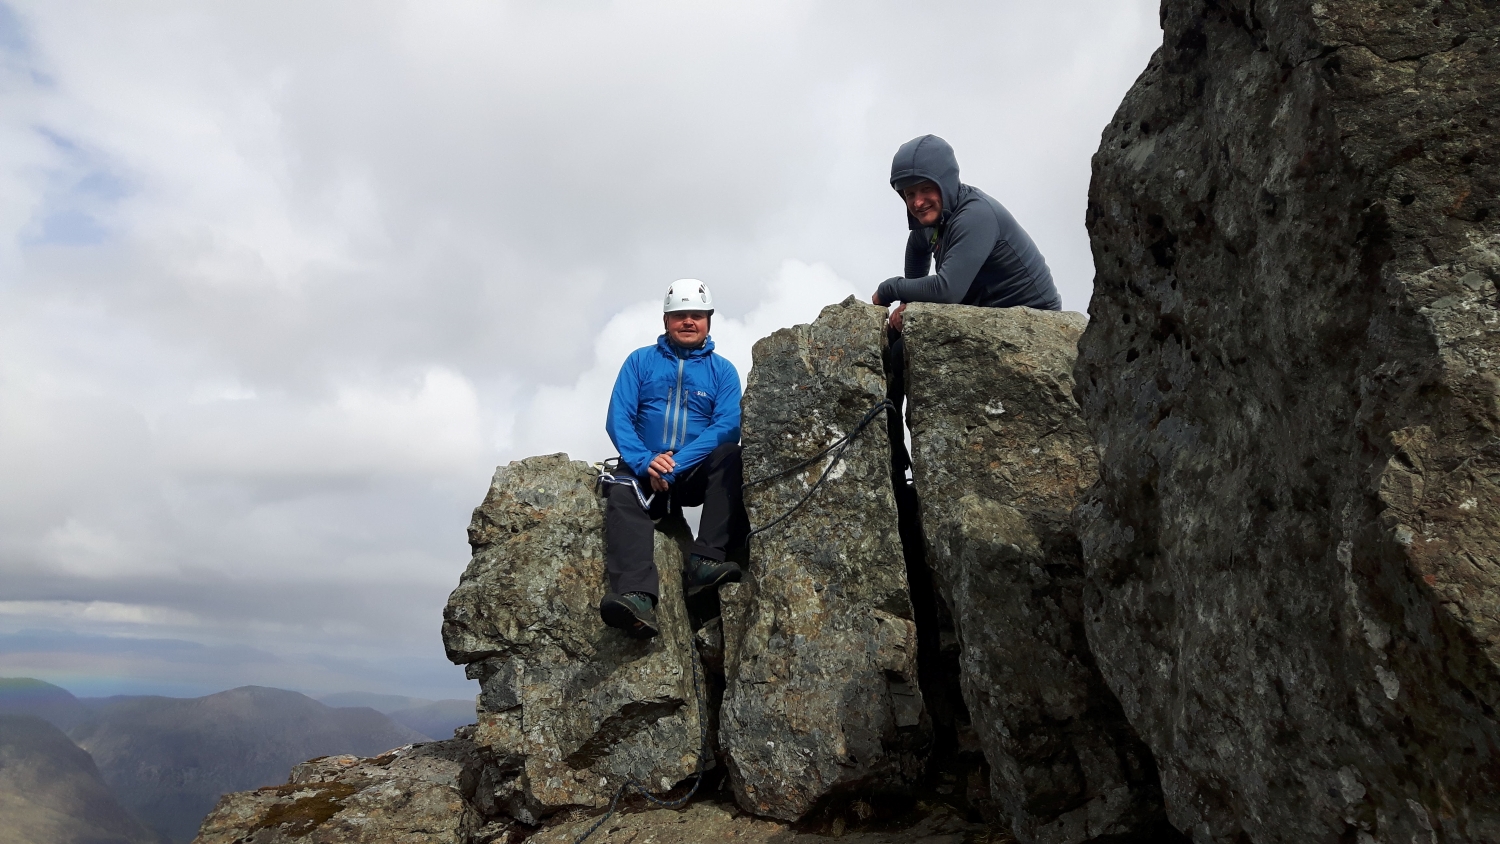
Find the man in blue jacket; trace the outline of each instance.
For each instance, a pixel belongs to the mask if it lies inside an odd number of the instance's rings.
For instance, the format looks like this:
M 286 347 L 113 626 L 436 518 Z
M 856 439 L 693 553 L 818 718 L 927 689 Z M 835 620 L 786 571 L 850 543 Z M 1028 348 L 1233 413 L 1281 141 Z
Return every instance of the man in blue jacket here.
M 904 275 L 881 282 L 871 299 L 877 305 L 901 304 L 890 316 L 889 372 L 888 395 L 899 410 L 891 415 L 891 439 L 897 445 L 904 441 L 899 412 L 904 396 L 904 344 L 899 334 L 907 302 L 930 302 L 995 307 L 1026 307 L 1042 310 L 1061 310 L 1061 301 L 1046 262 L 1034 242 L 1002 204 L 979 189 L 959 182 L 959 167 L 952 147 L 936 135 L 925 135 L 902 144 L 892 162 L 890 183 L 905 203 L 910 233 L 905 249 Z M 903 477 L 909 461 L 902 446 L 894 456 L 893 472 Z
M 743 577 L 739 566 L 726 560 L 726 551 L 743 546 L 749 529 L 742 496 L 742 465 L 739 441 L 741 387 L 736 368 L 716 353 L 708 333 L 713 312 L 711 292 L 700 280 L 683 279 L 670 286 L 664 305 L 664 332 L 654 345 L 635 350 L 624 362 L 613 389 L 605 428 L 621 457 L 619 469 L 606 475 L 606 562 L 611 590 L 600 603 L 603 621 L 641 639 L 657 635 L 654 612 L 660 581 L 653 557 L 653 522 L 677 507 L 703 505 L 697 539 L 692 546 L 687 575 L 689 597 Z

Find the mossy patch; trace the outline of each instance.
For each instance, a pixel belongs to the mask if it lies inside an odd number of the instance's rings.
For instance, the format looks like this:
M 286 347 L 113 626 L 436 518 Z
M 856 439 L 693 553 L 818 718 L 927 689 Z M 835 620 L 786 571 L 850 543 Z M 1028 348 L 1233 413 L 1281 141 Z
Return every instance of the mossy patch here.
M 304 837 L 343 809 L 345 800 L 360 790 L 358 786 L 336 781 L 303 785 L 284 785 L 259 790 L 274 791 L 279 797 L 287 797 L 300 792 L 314 792 L 309 795 L 289 802 L 273 805 L 259 821 L 248 832 L 253 833 L 263 829 L 278 828 L 287 836 L 293 838 Z

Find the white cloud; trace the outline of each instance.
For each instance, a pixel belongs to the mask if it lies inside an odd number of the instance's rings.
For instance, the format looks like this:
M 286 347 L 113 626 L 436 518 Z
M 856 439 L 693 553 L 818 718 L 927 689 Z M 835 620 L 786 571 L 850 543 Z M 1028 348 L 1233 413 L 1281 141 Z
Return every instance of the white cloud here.
M 436 366 L 404 383 L 360 383 L 339 385 L 328 399 L 312 402 L 285 395 L 267 398 L 240 387 L 221 400 L 193 402 L 164 415 L 158 422 L 156 433 L 164 465 L 179 476 L 260 479 L 271 477 L 344 477 L 360 479 L 381 475 L 441 475 L 464 471 L 489 453 L 481 431 L 479 404 L 473 385 L 460 374 Z

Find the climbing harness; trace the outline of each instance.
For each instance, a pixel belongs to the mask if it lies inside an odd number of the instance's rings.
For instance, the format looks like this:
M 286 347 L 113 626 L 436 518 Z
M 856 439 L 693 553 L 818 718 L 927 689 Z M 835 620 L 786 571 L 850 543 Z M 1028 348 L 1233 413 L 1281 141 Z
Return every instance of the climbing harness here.
M 615 474 L 619 469 L 622 458 L 614 457 L 599 463 L 594 463 L 594 467 L 597 472 L 596 485 L 601 494 L 605 485 L 612 484 L 632 487 L 641 509 L 649 511 L 655 493 L 646 496 L 642 491 L 638 479 L 630 475 L 620 476 Z
M 853 441 L 876 417 L 883 410 L 894 409 L 894 404 L 888 399 L 883 399 L 870 409 L 851 431 L 816 454 L 792 466 L 768 476 L 744 483 L 743 490 L 757 485 L 781 478 L 806 468 L 837 449 L 816 482 L 808 490 L 790 509 L 768 523 L 749 532 L 747 539 L 768 530 L 789 518 L 801 508 L 813 496 L 828 477 L 834 466 L 838 464 L 847 448 Z
M 698 714 L 700 741 L 697 763 L 693 776 L 693 785 L 684 795 L 674 800 L 665 800 L 654 795 L 642 784 L 633 779 L 629 779 L 619 787 L 613 796 L 605 813 L 596 823 L 575 840 L 572 844 L 581 844 L 609 820 L 615 812 L 619 801 L 628 790 L 633 790 L 656 806 L 667 809 L 677 809 L 683 806 L 695 795 L 702 783 L 708 752 L 707 701 L 704 693 L 699 661 L 693 653 L 693 642 L 689 637 L 688 647 L 693 670 L 694 693 Z

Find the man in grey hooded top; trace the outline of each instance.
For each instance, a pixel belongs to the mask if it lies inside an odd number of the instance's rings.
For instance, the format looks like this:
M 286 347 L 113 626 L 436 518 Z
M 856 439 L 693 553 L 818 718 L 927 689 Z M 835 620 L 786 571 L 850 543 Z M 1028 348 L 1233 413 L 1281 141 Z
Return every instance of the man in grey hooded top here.
M 888 420 L 893 445 L 893 477 L 900 487 L 910 461 L 905 452 L 900 408 L 904 399 L 904 345 L 899 334 L 905 303 L 916 301 L 996 307 L 1027 307 L 1042 310 L 1061 310 L 1061 302 L 1049 269 L 1037 246 L 1014 218 L 995 198 L 959 181 L 959 169 L 952 146 L 935 135 L 923 135 L 902 145 L 893 158 L 890 183 L 906 204 L 910 235 L 906 246 L 904 275 L 881 282 L 871 299 L 877 305 L 904 303 L 891 315 L 888 354 L 888 396 L 896 407 Z M 935 259 L 937 272 L 928 274 Z
M 908 209 L 909 236 L 906 248 L 904 276 L 882 281 L 875 294 L 876 304 L 919 301 L 997 307 L 1026 307 L 1045 310 L 1061 310 L 1061 302 L 1046 262 L 1033 241 L 1002 204 L 979 189 L 959 182 L 959 167 L 952 146 L 935 135 L 923 135 L 902 145 L 893 159 L 890 184 L 906 200 L 906 191 L 928 181 L 939 188 L 941 199 L 934 224 L 925 224 Z M 936 273 L 928 274 L 934 258 L 937 265 Z

